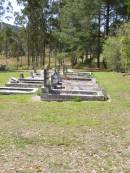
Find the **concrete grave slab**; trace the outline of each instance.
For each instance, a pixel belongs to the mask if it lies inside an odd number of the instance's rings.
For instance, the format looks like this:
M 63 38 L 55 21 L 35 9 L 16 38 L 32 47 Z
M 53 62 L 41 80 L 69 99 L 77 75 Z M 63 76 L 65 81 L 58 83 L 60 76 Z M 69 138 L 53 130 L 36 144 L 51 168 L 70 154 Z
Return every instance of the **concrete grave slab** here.
M 0 94 L 6 95 L 15 94 L 32 94 L 37 92 L 38 90 L 38 88 L 25 88 L 11 87 L 0 87 Z
M 48 90 L 44 88 L 42 88 L 42 94 L 41 98 L 42 100 L 51 101 L 67 101 L 79 99 L 79 100 L 98 101 L 103 101 L 107 100 L 107 98 L 106 94 L 102 88 L 97 84 L 96 80 L 93 76 L 92 73 L 84 72 L 78 73 L 70 72 L 72 73 L 62 76 L 62 87 L 60 88 L 58 88 L 58 83 L 57 81 L 55 88 L 53 85 L 53 81 L 52 84 Z

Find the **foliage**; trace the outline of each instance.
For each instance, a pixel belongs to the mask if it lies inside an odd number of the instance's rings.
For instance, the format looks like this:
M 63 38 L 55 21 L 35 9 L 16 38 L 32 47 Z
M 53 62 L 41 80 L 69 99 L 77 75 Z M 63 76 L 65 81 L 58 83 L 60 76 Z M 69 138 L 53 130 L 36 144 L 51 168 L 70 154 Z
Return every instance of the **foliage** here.
M 104 47 L 103 56 L 106 60 L 107 61 L 110 68 L 118 71 L 122 69 L 128 70 L 130 67 L 130 42 L 129 35 L 130 37 L 130 32 L 129 27 L 130 29 L 130 23 L 126 23 L 121 26 L 120 29 L 118 29 L 115 37 L 109 37 L 106 41 Z
M 21 40 L 17 32 L 14 31 L 10 28 L 7 28 L 0 30 L 0 52 L 1 52 L 6 55 L 6 57 L 12 56 L 16 57 L 21 56 L 23 56 L 25 52 L 24 51 L 23 47 L 22 46 Z
M 121 50 L 122 44 L 121 46 L 120 40 L 119 38 L 111 37 L 109 38 L 108 38 L 106 42 L 105 42 L 103 54 L 103 57 L 107 60 L 108 64 L 108 65 L 111 69 L 119 71 L 122 66 L 123 65 L 124 65 L 121 58 Z
M 55 55 L 65 53 L 69 54 L 70 61 L 73 66 L 78 64 L 76 63 L 83 63 L 91 66 L 93 62 L 97 62 L 97 67 L 100 67 L 100 55 L 102 51 L 102 47 L 104 42 L 104 39 L 111 35 L 111 36 L 115 35 L 115 29 L 123 23 L 127 21 L 129 16 L 128 17 L 126 2 L 125 0 L 92 0 L 61 0 L 38 0 L 40 1 L 34 0 L 17 0 L 18 4 L 22 4 L 23 8 L 21 12 L 22 14 L 15 12 L 14 15 L 16 17 L 15 24 L 21 26 L 18 32 L 16 32 L 17 38 L 15 37 L 19 46 L 23 48 L 24 51 L 27 56 L 28 67 L 33 66 L 34 68 L 45 65 L 47 61 L 50 67 L 51 58 L 55 58 Z M 10 42 L 8 39 L 7 43 L 9 43 L 11 47 L 8 49 L 14 50 L 13 54 L 19 55 L 19 49 L 16 48 L 16 41 Z M 2 18 L 6 9 L 4 5 L 5 0 L 2 0 L 0 5 L 3 11 L 0 16 Z M 0 44 L 0 49 L 8 54 L 9 50 Z M 50 54 L 47 57 L 46 54 Z M 49 60 L 46 60 L 49 56 Z M 10 7 L 12 5 L 7 5 Z M 2 39 L 0 35 L 0 40 Z M 62 57 L 58 59 L 63 59 Z
M 128 9 L 129 14 L 130 12 L 130 0 L 126 0 L 127 5 Z
M 127 19 L 126 6 L 124 0 L 119 1 L 119 0 L 110 1 L 98 0 L 90 1 L 92 0 L 69 0 L 71 1 L 66 0 L 60 1 L 61 0 L 56 1 L 48 0 L 50 1 L 44 0 L 38 1 L 32 0 L 34 1 L 22 0 L 18 0 L 18 2 L 22 2 L 26 8 L 23 10 L 23 14 L 28 18 L 27 23 L 28 29 L 27 27 L 28 38 L 27 36 L 28 42 L 28 52 L 31 56 L 33 61 L 39 61 L 36 57 L 43 55 L 42 63 L 45 64 L 45 48 L 50 50 L 50 53 L 53 52 L 60 55 L 63 52 L 69 53 L 72 66 L 77 64 L 78 60 L 82 59 L 82 62 L 88 63 L 88 59 L 91 65 L 94 58 L 97 58 L 98 66 L 100 62 L 100 54 L 102 50 L 102 46 L 105 35 L 110 35 L 112 29 L 116 24 Z M 104 34 L 100 29 L 104 27 Z M 91 60 L 88 58 L 91 57 Z

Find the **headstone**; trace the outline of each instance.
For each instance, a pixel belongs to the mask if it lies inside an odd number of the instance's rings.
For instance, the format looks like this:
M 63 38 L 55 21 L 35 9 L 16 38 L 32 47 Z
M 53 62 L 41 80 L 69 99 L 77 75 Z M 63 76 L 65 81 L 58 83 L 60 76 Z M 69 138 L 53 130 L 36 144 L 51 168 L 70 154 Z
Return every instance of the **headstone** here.
M 24 79 L 24 75 L 25 74 L 21 73 L 20 72 L 19 79 Z
M 65 75 L 67 72 L 67 66 L 63 65 L 63 74 Z
M 41 70 L 40 72 L 40 76 L 43 77 L 44 75 L 44 70 Z
M 56 73 L 55 72 L 52 76 L 51 74 L 51 84 L 54 88 L 55 87 L 58 85 L 58 77 Z
M 58 79 L 58 83 L 59 85 L 62 84 L 62 77 L 61 79 L 60 73 L 55 70 L 55 74 L 57 75 Z
M 60 74 L 55 70 L 54 74 L 51 76 L 51 83 L 52 87 L 57 88 L 57 85 L 62 85 L 62 80 Z
M 47 87 L 49 83 L 49 75 L 48 66 L 46 66 L 44 70 L 44 87 Z
M 34 74 L 31 70 L 30 74 L 31 78 L 34 78 Z

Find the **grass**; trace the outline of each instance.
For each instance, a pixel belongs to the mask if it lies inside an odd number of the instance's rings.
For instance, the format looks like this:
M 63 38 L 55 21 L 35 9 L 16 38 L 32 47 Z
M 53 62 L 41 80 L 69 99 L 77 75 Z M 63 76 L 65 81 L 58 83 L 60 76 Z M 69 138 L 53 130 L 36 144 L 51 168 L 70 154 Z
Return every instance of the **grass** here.
M 74 102 L 76 101 L 62 103 L 52 102 L 38 102 L 31 99 L 32 96 L 21 95 L 11 96 L 0 96 L 0 146 L 1 152 L 0 159 L 1 171 L 10 172 L 10 171 L 19 172 L 52 172 L 57 173 L 68 172 L 83 172 L 87 173 L 92 172 L 130 172 L 130 140 L 129 136 L 130 132 L 130 76 L 124 77 L 120 74 L 112 72 L 100 72 L 94 74 L 99 82 L 107 91 L 111 97 L 111 101 L 107 102 Z M 0 73 L 0 84 L 4 84 L 10 76 L 17 76 L 17 73 Z

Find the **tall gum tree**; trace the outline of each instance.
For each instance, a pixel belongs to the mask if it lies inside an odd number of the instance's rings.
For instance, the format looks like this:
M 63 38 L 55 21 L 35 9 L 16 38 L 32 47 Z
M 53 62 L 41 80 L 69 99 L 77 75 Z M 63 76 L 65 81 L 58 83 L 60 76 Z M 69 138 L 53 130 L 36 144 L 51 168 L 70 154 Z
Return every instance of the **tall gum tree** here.
M 34 68 L 40 64 L 41 65 L 45 65 L 45 53 L 46 35 L 46 22 L 47 18 L 46 15 L 46 11 L 48 3 L 48 0 L 38 0 L 40 1 L 34 0 L 18 0 L 18 3 L 23 3 L 25 8 L 24 7 L 23 13 L 28 19 L 27 27 L 28 33 L 29 55 L 30 55 L 32 59 L 32 63 L 33 67 Z

